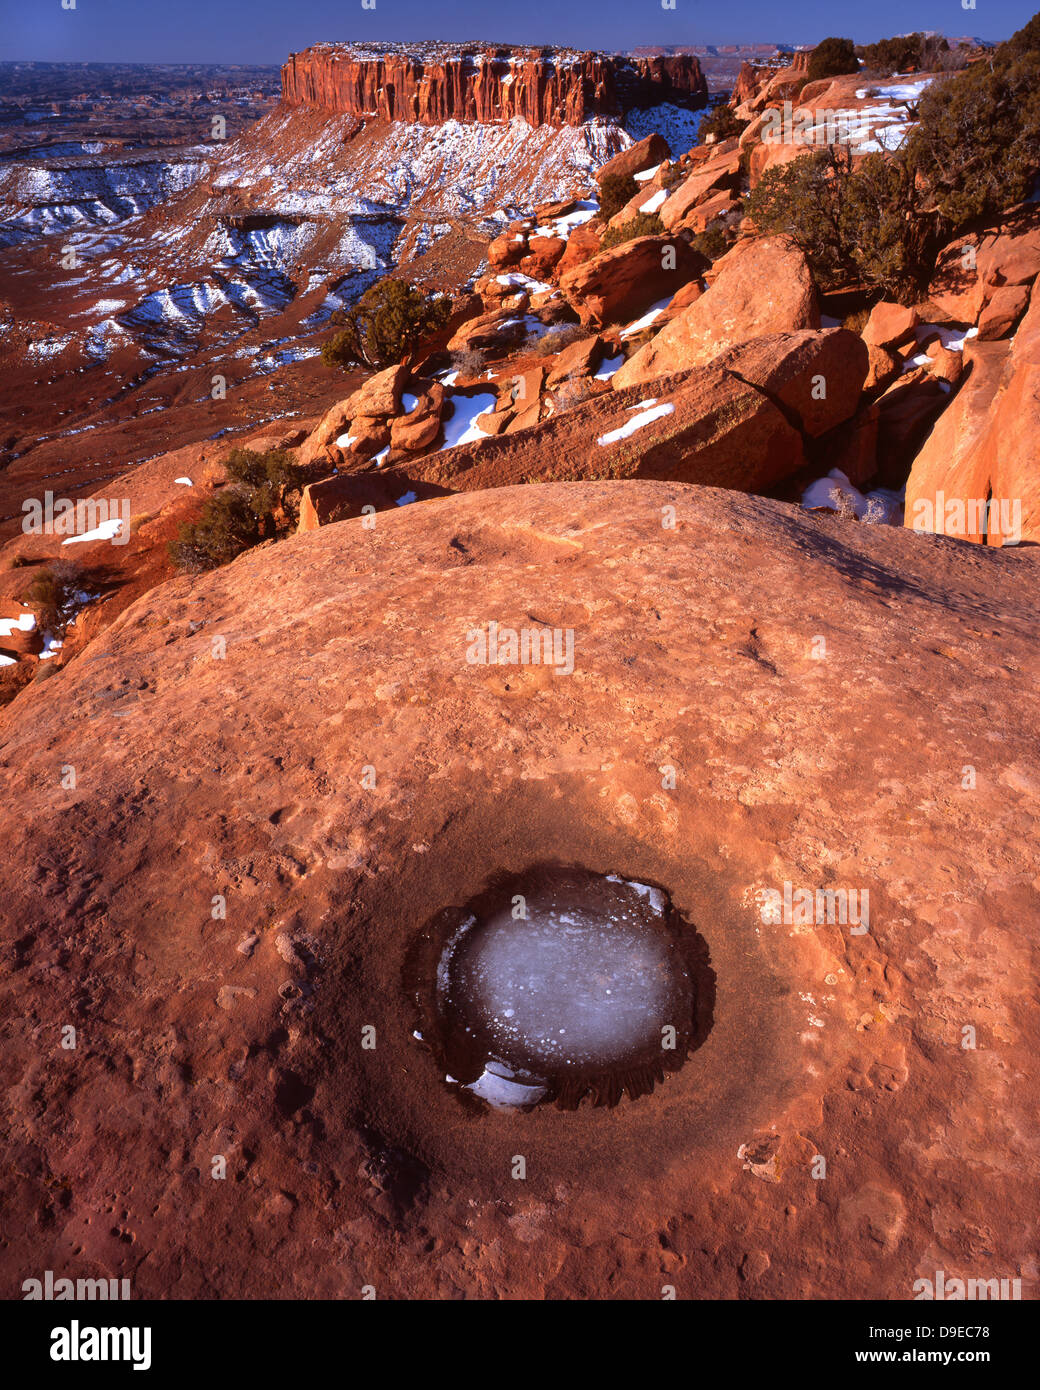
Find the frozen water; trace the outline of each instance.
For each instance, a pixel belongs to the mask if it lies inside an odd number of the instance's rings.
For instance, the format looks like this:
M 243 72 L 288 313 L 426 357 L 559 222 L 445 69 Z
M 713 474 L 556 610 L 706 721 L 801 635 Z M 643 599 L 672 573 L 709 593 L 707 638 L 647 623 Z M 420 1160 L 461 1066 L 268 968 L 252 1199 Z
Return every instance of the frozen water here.
M 915 101 L 919 99 L 925 89 L 932 83 L 933 79 L 929 77 L 909 84 L 879 84 L 872 87 L 857 90 L 855 94 L 858 100 L 865 99 L 875 94 L 887 96 L 890 101 Z
M 955 328 L 947 326 L 928 323 L 919 325 L 915 331 L 916 338 L 919 343 L 925 339 L 937 336 L 943 347 L 952 351 L 963 351 L 967 340 L 978 336 L 978 328 Z
M 480 1077 L 464 1088 L 497 1108 L 510 1108 L 535 1104 L 545 1096 L 547 1089 L 543 1083 L 517 1080 L 515 1074 L 504 1064 L 490 1060 Z
M 663 891 L 650 885 L 628 880 L 628 886 L 640 896 L 646 898 L 655 912 L 660 915 L 664 915 L 666 904 L 666 897 Z M 608 881 L 617 881 L 616 876 L 608 875 Z
M 667 896 L 651 885 L 589 875 L 587 891 L 552 889 L 526 897 L 526 917 L 514 917 L 513 899 L 479 920 L 471 914 L 444 946 L 437 971 L 438 1010 L 473 1046 L 481 1068 L 469 1088 L 491 1104 L 533 1105 L 555 1077 L 578 1069 L 590 1074 L 639 1065 L 660 1056 L 662 1028 L 672 1024 L 682 1034 L 692 995 L 692 984 L 665 923 Z
M 121 533 L 124 523 L 122 519 L 116 518 L 102 523 L 97 527 L 80 535 L 71 537 L 63 541 L 63 545 L 112 539 Z
M 531 236 L 553 237 L 567 240 L 576 227 L 582 225 L 595 217 L 599 210 L 598 202 L 588 199 L 577 202 L 572 210 L 544 225 L 536 226 Z
M 814 481 L 805 490 L 802 497 L 802 506 L 808 509 L 838 509 L 843 499 L 859 520 L 879 524 L 902 525 L 905 493 L 882 488 L 876 489 L 864 496 L 840 469 L 832 469 L 827 476 Z
M 620 923 L 570 916 L 571 926 L 552 912 L 538 922 L 504 920 L 492 924 L 466 956 L 462 985 L 479 1012 L 493 1024 L 491 1031 L 504 1051 L 518 1045 L 529 1060 L 552 1066 L 566 1060 L 605 1066 L 627 1052 L 644 1046 L 666 1020 L 669 985 L 662 943 Z

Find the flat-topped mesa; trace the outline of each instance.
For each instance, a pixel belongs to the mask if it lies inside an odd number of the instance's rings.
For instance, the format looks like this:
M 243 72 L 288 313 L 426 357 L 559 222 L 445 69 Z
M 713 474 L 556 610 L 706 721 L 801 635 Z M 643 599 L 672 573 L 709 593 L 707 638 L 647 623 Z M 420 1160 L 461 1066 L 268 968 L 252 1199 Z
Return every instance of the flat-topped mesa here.
M 511 48 L 481 44 L 449 45 L 428 43 L 404 46 L 387 44 L 378 46 L 321 44 L 291 55 L 282 69 L 282 101 L 291 106 L 314 106 L 341 113 L 428 124 L 452 120 L 497 124 L 520 116 L 531 125 L 578 125 L 593 115 L 619 115 L 629 108 L 671 101 L 692 107 L 707 104 L 707 86 L 697 58 L 687 55 L 631 59 L 555 48 Z

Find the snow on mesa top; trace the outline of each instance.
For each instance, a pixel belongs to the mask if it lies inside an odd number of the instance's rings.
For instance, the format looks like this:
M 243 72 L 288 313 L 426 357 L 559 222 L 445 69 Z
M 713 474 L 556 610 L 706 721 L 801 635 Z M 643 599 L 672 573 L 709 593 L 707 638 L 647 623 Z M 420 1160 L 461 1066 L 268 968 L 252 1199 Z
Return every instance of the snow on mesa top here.
M 406 57 L 418 62 L 440 63 L 485 57 L 514 55 L 519 61 L 540 56 L 546 61 L 576 62 L 589 52 L 554 45 L 532 46 L 497 44 L 489 40 L 471 40 L 454 43 L 440 40 L 419 40 L 411 42 L 397 42 L 325 41 L 314 44 L 302 52 L 319 52 L 330 53 L 361 61 L 378 61 L 389 56 Z

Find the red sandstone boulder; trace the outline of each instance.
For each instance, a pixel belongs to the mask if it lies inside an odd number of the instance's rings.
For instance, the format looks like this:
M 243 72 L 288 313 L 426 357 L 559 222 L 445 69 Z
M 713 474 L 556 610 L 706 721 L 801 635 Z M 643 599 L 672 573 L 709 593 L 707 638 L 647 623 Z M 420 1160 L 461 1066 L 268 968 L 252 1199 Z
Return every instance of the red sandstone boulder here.
M 709 362 L 727 348 L 768 334 L 820 328 L 820 319 L 816 291 L 806 258 L 788 237 L 772 236 L 740 242 L 715 264 L 716 278 L 710 289 L 676 317 L 619 369 L 612 380 L 616 389 Z
M 883 347 L 868 343 L 869 364 L 867 375 L 863 385 L 864 391 L 871 392 L 883 390 L 901 374 L 903 363 L 902 355 Z
M 927 368 L 920 367 L 902 374 L 878 399 L 879 414 L 879 432 L 878 445 L 882 484 L 897 488 L 904 478 L 911 461 L 935 418 L 947 403 L 950 388 L 948 384 L 937 379 Z
M 580 377 L 572 379 L 565 379 L 553 385 L 547 395 L 543 411 L 543 420 L 565 412 L 595 397 L 609 394 L 611 390 L 609 379 L 605 380 L 594 377 Z
M 541 394 L 546 375 L 545 365 L 538 365 L 512 377 L 510 382 L 509 397 L 511 404 L 518 409 L 525 410 L 531 405 L 537 403 Z
M 734 142 L 726 142 L 734 147 L 713 158 L 701 166 L 669 195 L 660 208 L 658 214 L 665 227 L 671 231 L 688 225 L 693 210 L 711 194 L 715 194 L 735 187 L 739 174 L 739 154 Z
M 935 525 L 923 525 L 926 516 L 933 521 L 937 495 L 962 500 L 988 497 L 992 482 L 988 461 L 978 447 L 989 427 L 990 413 L 1010 352 L 1008 341 L 980 343 L 969 341 L 964 348 L 964 378 L 957 395 L 937 422 L 914 460 L 906 486 L 905 525 L 934 531 Z M 981 533 L 972 525 L 963 539 L 980 540 Z
M 939 340 L 928 346 L 926 355 L 932 360 L 931 373 L 934 377 L 946 381 L 952 385 L 956 385 L 962 376 L 965 364 L 963 351 L 954 351 L 944 347 Z
M 805 88 L 811 54 L 808 50 L 792 54 L 790 63 L 780 68 L 766 84 L 762 95 L 764 104 L 779 100 L 789 100 L 799 96 Z
M 421 413 L 417 411 L 412 414 L 395 418 L 390 424 L 390 440 L 392 448 L 415 452 L 422 450 L 433 444 L 440 432 L 440 416 L 435 412 Z
M 488 246 L 487 255 L 489 266 L 494 270 L 501 270 L 517 264 L 527 253 L 527 237 L 507 231 L 492 241 Z
M 860 336 L 844 328 L 818 329 L 757 338 L 723 352 L 713 359 L 711 366 L 736 373 L 744 381 L 756 386 L 784 407 L 787 415 L 805 435 L 817 438 L 852 416 L 858 406 L 868 366 L 868 351 Z
M 599 254 L 584 264 L 562 274 L 559 281 L 560 291 L 573 306 L 583 323 L 597 326 L 618 321 L 645 308 L 651 302 L 671 294 L 694 276 L 698 262 L 696 256 L 682 239 L 658 236 L 636 238 Z
M 35 621 L 32 627 L 27 629 L 23 625 L 29 620 L 30 610 L 9 600 L 0 600 L 0 654 L 16 658 L 38 654 L 43 646 L 39 620 Z M 25 583 L 27 588 L 30 581 L 26 578 Z
M 547 385 L 551 387 L 566 379 L 585 377 L 593 372 L 601 359 L 603 352 L 603 340 L 596 334 L 575 341 L 555 357 L 547 378 Z
M 977 271 L 984 283 L 995 286 L 1021 286 L 1030 284 L 1040 273 L 1040 208 L 1032 205 L 1012 216 L 994 233 L 984 233 L 981 238 L 977 255 Z
M 699 233 L 704 231 L 719 218 L 739 211 L 742 206 L 740 199 L 729 192 L 723 191 L 706 198 L 690 210 L 683 220 L 681 228 L 692 233 Z
M 388 367 L 376 373 L 350 398 L 345 407 L 348 418 L 352 419 L 358 416 L 389 416 L 397 413 L 400 408 L 402 390 L 409 373 L 408 365 L 403 362 Z
M 349 456 L 355 458 L 369 458 L 386 447 L 390 441 L 390 427 L 385 417 L 360 416 L 353 419 L 338 438 L 344 441 L 339 447 Z
M 768 169 L 792 162 L 806 152 L 804 146 L 794 143 L 764 143 L 749 142 L 750 154 L 748 161 L 748 179 L 750 188 L 754 189 Z
M 665 165 L 652 178 L 640 184 L 637 193 L 609 221 L 609 228 L 621 228 L 640 214 L 651 215 L 659 214 L 662 205 L 668 197 L 668 192 L 664 182 L 664 171 Z
M 528 252 L 519 263 L 521 271 L 532 278 L 541 281 L 547 281 L 567 250 L 567 242 L 561 238 L 533 236 L 528 240 Z
M 971 238 L 962 238 L 944 249 L 939 255 L 928 289 L 928 303 L 923 311 L 927 319 L 941 324 L 974 324 L 984 304 L 985 290 L 977 270 L 975 246 Z
M 1027 284 L 1008 285 L 994 288 L 978 319 L 978 338 L 983 341 L 1000 339 L 1009 335 L 1012 329 L 1024 312 L 1030 300 L 1030 290 Z
M 1031 204 L 1012 210 L 996 225 L 981 232 L 963 235 L 940 252 L 929 288 L 929 301 L 926 317 L 940 323 L 974 324 L 995 292 L 1003 288 L 1029 285 L 1040 272 L 1040 208 Z
M 791 63 L 781 66 L 775 64 L 755 65 L 745 62 L 740 69 L 731 98 L 731 103 L 735 108 L 741 107 L 744 118 L 761 109 L 767 102 L 795 98 L 805 85 L 808 68 L 809 51 L 793 54 Z
M 668 305 L 666 312 L 673 313 L 688 307 L 698 300 L 705 291 L 703 286 L 699 280 L 693 279 L 676 291 Z
M 586 262 L 599 252 L 602 229 L 598 224 L 590 222 L 578 225 L 571 233 L 566 244 L 566 250 L 555 268 L 558 276 Z
M 608 176 L 615 175 L 623 177 L 629 177 L 660 164 L 669 157 L 670 151 L 667 141 L 657 133 L 652 133 L 627 149 L 622 151 L 599 167 L 595 175 L 597 182 L 601 185 Z
M 541 226 L 572 213 L 577 210 L 579 200 L 573 198 L 546 203 L 536 204 L 531 211 L 531 220 L 535 226 Z
M 883 301 L 874 305 L 862 333 L 863 340 L 870 346 L 889 348 L 899 347 L 913 340 L 915 329 L 920 321 L 918 311 L 913 307 Z
M 518 399 L 515 409 L 509 413 L 503 432 L 507 434 L 529 429 L 538 424 L 543 414 L 543 401 L 538 397 L 525 403 Z M 478 425 L 481 423 L 478 417 Z
M 436 486 L 467 491 L 504 487 L 518 481 L 580 480 L 630 477 L 680 479 L 714 486 L 762 491 L 799 472 L 805 465 L 804 438 L 788 416 L 787 407 L 767 391 L 740 379 L 734 372 L 710 365 L 654 382 L 652 397 L 642 384 L 622 392 L 608 391 L 536 422 L 532 405 L 526 422 L 514 415 L 499 437 L 434 453 L 408 466 L 408 478 Z M 797 398 L 796 372 L 781 387 Z M 763 356 L 762 376 L 775 381 Z
M 1020 325 L 1012 347 L 999 392 L 991 408 L 987 430 L 980 441 L 976 466 L 980 474 L 989 475 L 990 495 L 997 503 L 996 517 L 991 510 L 986 543 L 997 546 L 1009 540 L 1040 542 L 1040 470 L 1037 466 L 1037 441 L 1040 437 L 1040 297 Z M 1016 518 L 1006 529 L 1002 519 L 1006 508 Z
M 344 519 L 361 516 L 365 506 L 383 510 L 396 506 L 399 500 L 410 492 L 425 497 L 435 495 L 438 490 L 414 486 L 402 474 L 371 470 L 367 472 L 334 476 L 307 486 L 302 495 L 298 528 L 299 532 L 311 531 Z
M 348 410 L 354 397 L 350 397 L 338 403 L 329 409 L 315 428 L 302 443 L 296 453 L 297 464 L 308 465 L 319 459 L 329 459 L 329 448 L 335 445 L 336 439 L 346 432 L 349 417 Z
M 514 417 L 514 412 L 511 407 L 497 408 L 493 411 L 486 412 L 477 417 L 474 423 L 481 432 L 488 435 L 498 435 L 505 431 Z
M 1036 465 L 1036 442 L 1040 435 L 1040 295 L 1031 304 L 1013 340 L 968 342 L 965 349 L 965 376 L 955 399 L 915 457 L 907 486 L 906 526 L 943 531 L 996 546 L 1015 540 L 1040 541 L 1040 472 Z
M 658 332 L 668 323 L 679 315 L 682 311 L 701 297 L 705 290 L 701 281 L 693 279 L 679 289 L 664 308 L 656 315 L 644 331 L 652 335 Z M 641 342 L 641 335 L 632 335 L 630 341 Z
M 400 412 L 402 391 L 409 375 L 409 365 L 401 362 L 376 373 L 348 398 L 332 407 L 299 447 L 296 456 L 297 465 L 308 465 L 323 460 L 337 467 L 343 462 L 344 454 L 352 458 L 366 458 L 385 447 L 390 439 L 389 419 Z M 436 384 L 430 391 L 440 392 L 443 400 L 443 388 Z M 431 397 L 426 404 L 433 409 Z
M 448 351 L 498 351 L 520 343 L 528 332 L 524 318 L 506 310 L 478 316 L 464 322 L 456 331 L 447 344 Z
M 496 313 L 502 310 L 525 311 L 529 303 L 529 295 L 522 283 L 514 283 L 516 277 L 508 273 L 499 274 L 493 271 L 475 280 L 474 291 L 480 298 L 484 310 L 486 314 Z

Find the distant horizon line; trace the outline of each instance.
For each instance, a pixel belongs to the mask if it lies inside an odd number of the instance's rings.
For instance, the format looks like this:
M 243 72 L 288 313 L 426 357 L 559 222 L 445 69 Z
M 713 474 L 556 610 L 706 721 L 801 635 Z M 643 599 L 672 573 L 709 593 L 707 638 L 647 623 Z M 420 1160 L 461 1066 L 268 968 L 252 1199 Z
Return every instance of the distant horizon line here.
M 158 68 L 205 67 L 281 68 L 290 55 L 304 52 L 320 44 L 338 44 L 390 49 L 406 47 L 410 44 L 440 44 L 446 47 L 476 44 L 505 49 L 567 49 L 580 52 L 626 55 L 641 49 L 657 48 L 678 50 L 697 48 L 713 49 L 728 48 L 772 47 L 776 52 L 811 49 L 817 44 L 788 40 L 772 42 L 767 40 L 721 41 L 710 43 L 644 43 L 625 48 L 582 48 L 577 45 L 527 42 L 501 42 L 493 40 L 462 39 L 454 41 L 416 38 L 407 40 L 330 39 L 316 41 L 301 49 L 288 51 L 283 59 L 266 62 L 250 61 L 235 58 L 217 59 L 186 58 L 173 61 L 144 58 L 116 58 L 60 59 L 40 57 L 23 57 L 0 59 L 0 68 L 30 63 L 43 63 L 51 65 L 84 68 L 97 65 Z M 971 38 L 982 46 L 993 47 L 1005 41 L 1009 35 L 999 39 L 982 38 L 976 35 L 949 35 L 941 31 L 909 31 L 958 38 Z

